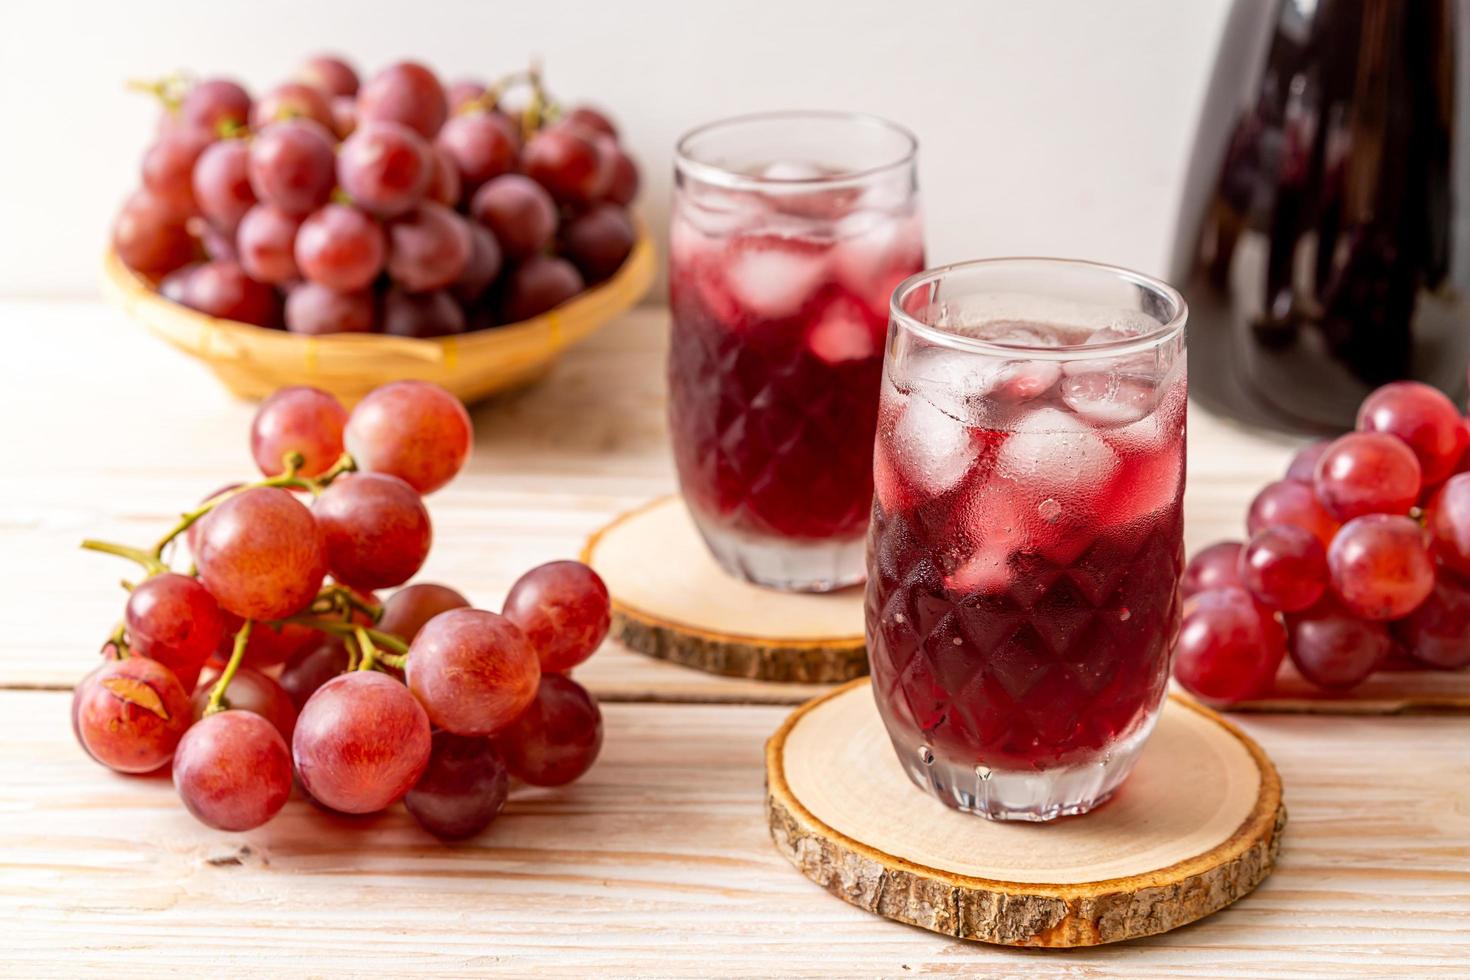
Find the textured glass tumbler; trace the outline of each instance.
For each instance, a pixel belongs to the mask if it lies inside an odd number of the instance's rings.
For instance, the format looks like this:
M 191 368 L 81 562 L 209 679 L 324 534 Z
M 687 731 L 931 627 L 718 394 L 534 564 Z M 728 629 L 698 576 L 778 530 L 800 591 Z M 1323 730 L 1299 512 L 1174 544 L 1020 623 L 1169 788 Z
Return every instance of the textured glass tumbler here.
M 863 547 L 872 494 L 871 462 L 889 297 L 897 284 L 923 267 L 923 246 L 914 167 L 916 145 L 909 133 L 880 119 L 841 113 L 794 112 L 736 118 L 695 129 L 678 142 L 670 239 L 670 295 L 673 320 L 668 364 L 670 432 L 684 501 L 715 558 L 731 575 L 784 590 L 823 591 L 858 583 L 864 576 Z
M 1080 261 L 1002 258 L 945 267 L 910 278 L 894 293 L 875 454 L 875 496 L 869 539 L 866 626 L 874 696 L 901 763 L 914 782 L 950 806 L 995 819 L 1042 821 L 1087 811 L 1109 797 L 1132 768 L 1161 710 L 1179 618 L 1186 407 L 1185 304 L 1175 289 L 1136 273 Z

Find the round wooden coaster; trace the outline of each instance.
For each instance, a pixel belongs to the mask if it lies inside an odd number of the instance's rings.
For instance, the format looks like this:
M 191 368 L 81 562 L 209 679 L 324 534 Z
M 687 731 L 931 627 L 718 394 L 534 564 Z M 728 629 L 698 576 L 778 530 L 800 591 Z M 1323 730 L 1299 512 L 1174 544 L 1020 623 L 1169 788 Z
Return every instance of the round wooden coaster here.
M 1215 713 L 1171 696 L 1136 768 L 1113 799 L 1091 814 L 1043 824 L 993 822 L 948 808 L 914 786 L 900 767 L 874 704 L 869 682 L 864 678 L 799 707 L 767 743 L 767 813 L 774 843 L 804 875 L 850 903 L 882 916 L 960 938 L 1016 946 L 1073 947 L 1107 943 L 1165 932 L 1215 912 L 1251 891 L 1273 868 L 1285 818 L 1279 776 L 1258 745 Z
M 860 587 L 827 594 L 785 593 L 756 586 L 729 576 L 713 560 L 679 497 L 674 495 L 623 515 L 590 537 L 581 558 L 604 578 L 613 600 L 612 635 L 631 648 L 647 655 L 714 673 L 761 680 L 808 683 L 846 681 L 867 673 L 863 628 L 863 594 Z

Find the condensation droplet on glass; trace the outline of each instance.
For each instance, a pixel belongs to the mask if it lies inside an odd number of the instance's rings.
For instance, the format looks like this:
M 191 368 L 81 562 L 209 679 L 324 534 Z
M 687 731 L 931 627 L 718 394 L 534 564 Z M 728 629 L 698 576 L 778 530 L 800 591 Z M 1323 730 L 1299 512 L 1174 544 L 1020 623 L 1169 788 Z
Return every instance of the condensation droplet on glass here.
M 896 622 L 901 624 L 905 623 L 905 617 L 903 613 L 896 613 L 894 617 Z
M 1055 498 L 1047 498 L 1038 505 L 1037 510 L 1040 517 L 1049 524 L 1054 524 L 1061 518 L 1063 507 Z
M 1120 621 L 1128 621 L 1131 617 L 1131 611 L 1125 607 L 1119 610 L 1119 617 Z
M 964 643 L 962 637 L 956 636 L 952 638 L 952 644 L 956 646 L 960 646 Z
M 919 756 L 922 763 L 926 766 L 932 765 L 934 761 L 934 756 L 932 750 L 926 745 L 919 747 Z
M 992 777 L 992 769 L 983 765 L 977 765 L 975 768 L 976 775 L 982 782 L 987 781 Z

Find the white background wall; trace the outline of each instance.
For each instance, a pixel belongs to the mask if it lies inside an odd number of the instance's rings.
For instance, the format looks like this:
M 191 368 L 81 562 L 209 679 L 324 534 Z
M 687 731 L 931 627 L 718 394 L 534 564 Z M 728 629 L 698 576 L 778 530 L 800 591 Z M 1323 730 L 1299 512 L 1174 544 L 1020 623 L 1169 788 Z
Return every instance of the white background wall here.
M 255 90 L 285 79 L 302 56 L 322 48 L 344 52 L 366 70 L 407 55 L 427 61 L 447 80 L 466 74 L 493 76 L 541 55 L 552 90 L 567 100 L 588 99 L 612 108 L 645 171 L 641 209 L 660 228 L 666 215 L 671 148 L 679 133 L 699 122 L 741 112 L 789 106 L 869 110 L 903 122 L 919 135 L 931 259 L 938 261 L 1007 253 L 1087 256 L 1163 273 L 1199 109 L 1231 0 L 906 0 L 745 0 L 730 4 L 680 0 L 479 0 L 268 0 L 246 3 L 205 0 L 4 1 L 0 3 L 0 295 L 90 295 L 112 213 L 132 184 L 156 114 L 145 98 L 123 90 L 123 80 L 182 68 L 235 75 Z

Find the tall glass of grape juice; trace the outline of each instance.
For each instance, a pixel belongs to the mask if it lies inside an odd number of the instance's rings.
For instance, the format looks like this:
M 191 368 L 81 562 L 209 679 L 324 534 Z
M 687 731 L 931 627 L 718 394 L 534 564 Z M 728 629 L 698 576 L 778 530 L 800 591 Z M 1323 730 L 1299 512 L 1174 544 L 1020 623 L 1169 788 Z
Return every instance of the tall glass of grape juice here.
M 1158 717 L 1179 622 L 1186 409 L 1185 303 L 1169 285 L 1123 269 L 1083 262 L 1045 259 L 998 259 L 944 267 L 909 278 L 893 294 L 875 456 L 876 489 L 869 537 L 866 625 L 874 694 L 900 763 L 915 783 L 950 806 L 995 819 L 1041 821 L 1086 812 L 1108 798 L 1127 776 Z
M 889 300 L 896 284 L 923 268 L 923 244 L 915 174 L 916 142 L 906 130 L 877 118 L 843 113 L 789 112 L 727 119 L 689 132 L 678 144 L 671 228 L 670 283 L 673 323 L 668 367 L 672 440 L 683 497 L 713 556 L 731 574 L 777 589 L 823 591 L 862 582 L 864 538 L 872 501 L 872 459 Z

